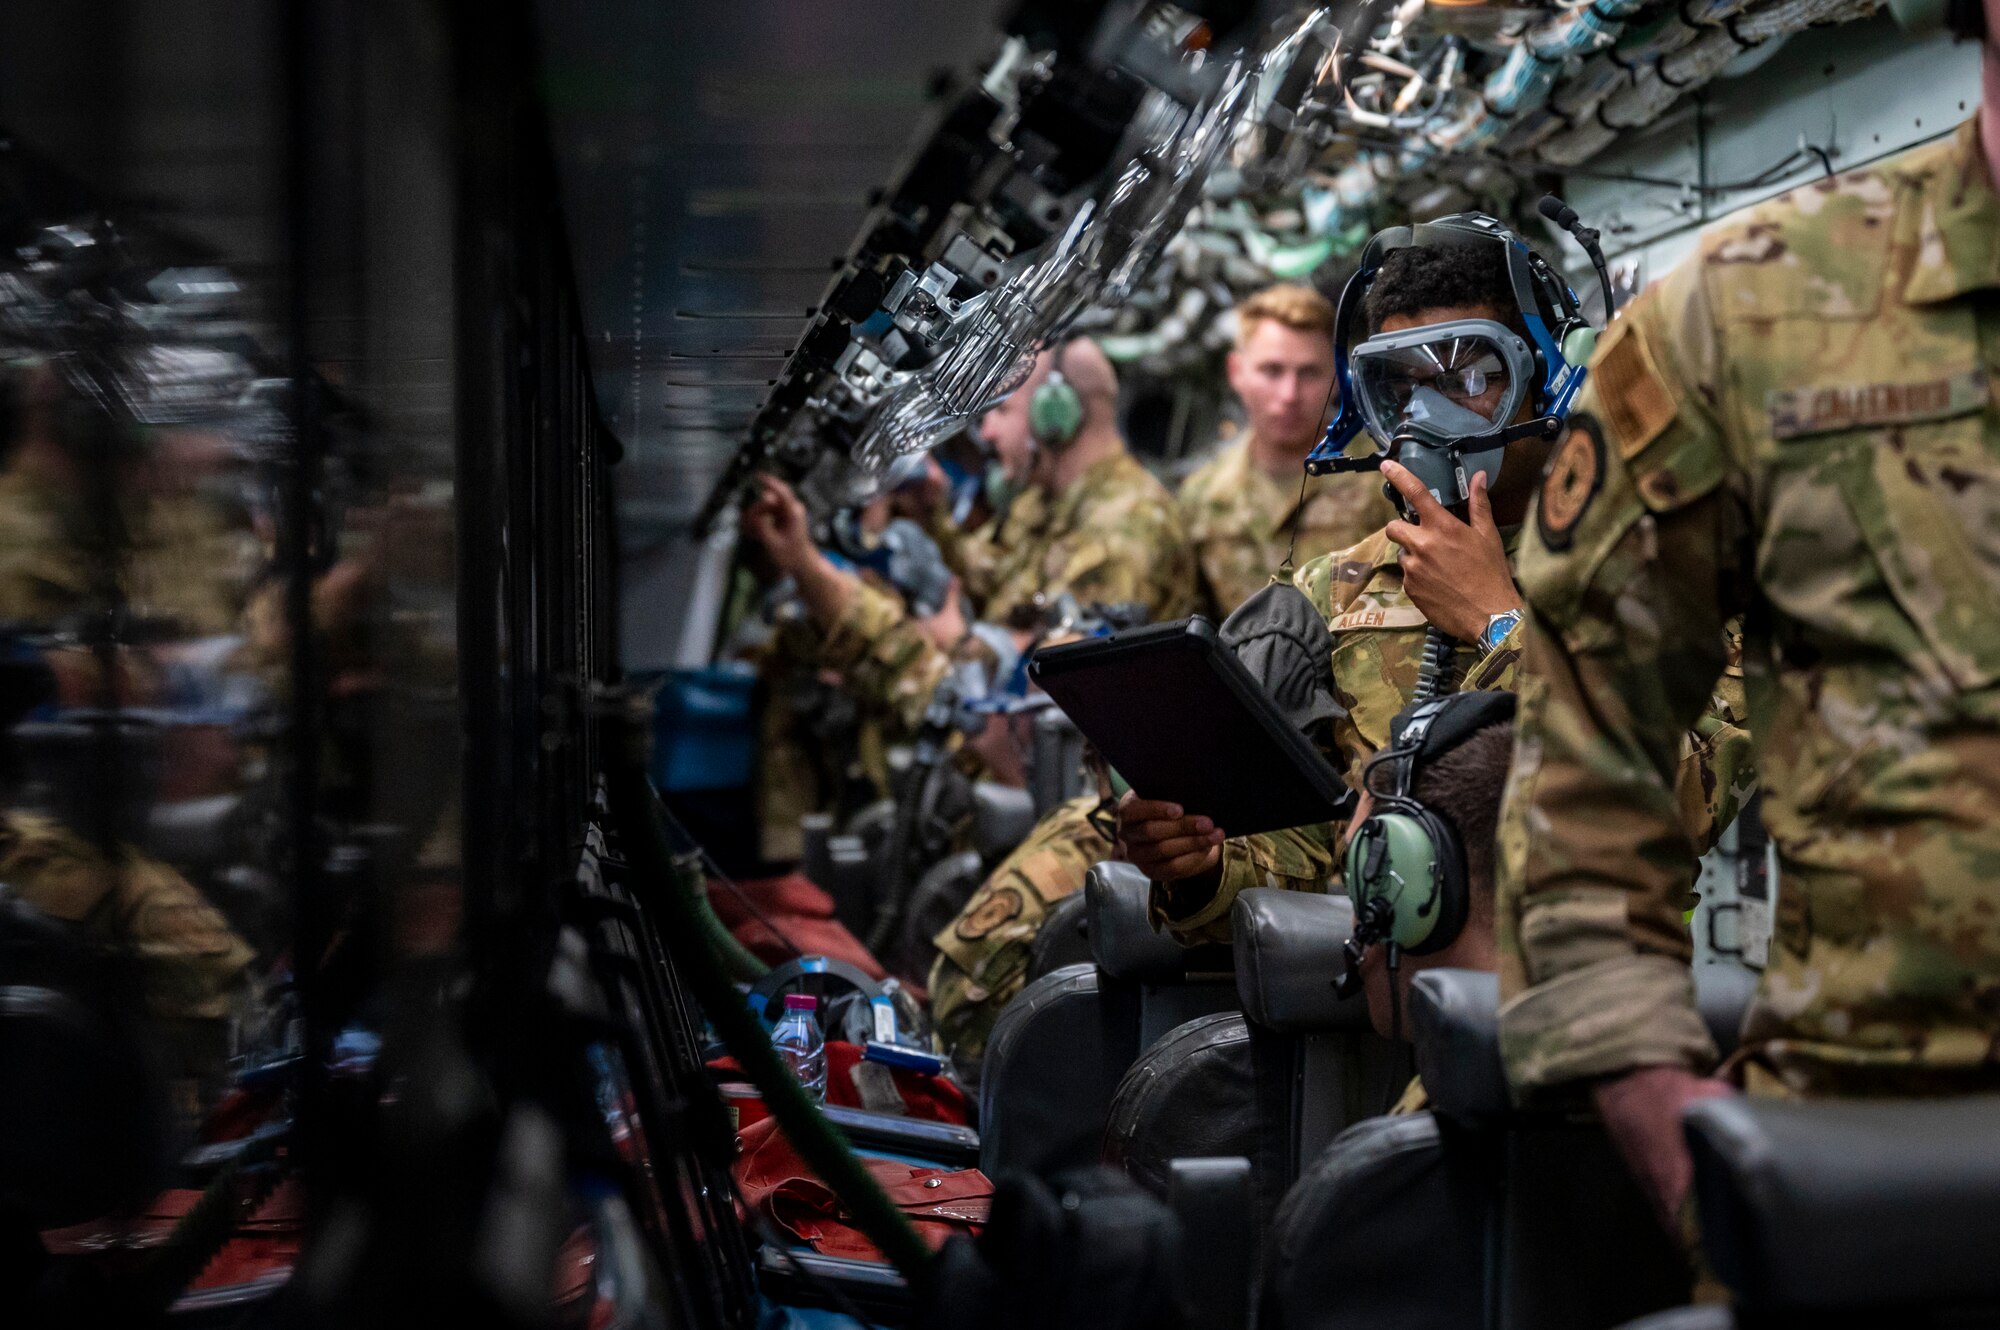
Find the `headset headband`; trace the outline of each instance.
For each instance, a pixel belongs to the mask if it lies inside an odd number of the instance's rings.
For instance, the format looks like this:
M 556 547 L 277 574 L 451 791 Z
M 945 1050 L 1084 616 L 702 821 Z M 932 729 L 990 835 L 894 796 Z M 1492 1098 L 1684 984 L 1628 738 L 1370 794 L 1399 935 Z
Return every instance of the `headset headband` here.
M 1396 767 L 1397 788 L 1389 797 L 1407 800 L 1419 766 L 1453 750 L 1479 730 L 1514 719 L 1517 706 L 1517 694 L 1502 690 L 1478 690 L 1431 699 L 1405 709 L 1392 720 L 1390 746 L 1378 760 Z

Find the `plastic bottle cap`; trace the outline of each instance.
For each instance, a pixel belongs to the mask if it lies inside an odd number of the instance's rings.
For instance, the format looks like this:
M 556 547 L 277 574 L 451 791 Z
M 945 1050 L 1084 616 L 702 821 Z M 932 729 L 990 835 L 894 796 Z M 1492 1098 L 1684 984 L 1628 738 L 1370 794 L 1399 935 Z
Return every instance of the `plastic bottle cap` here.
M 784 998 L 784 1010 L 789 1011 L 802 1011 L 811 1012 L 816 1011 L 817 1000 L 814 996 L 806 994 L 787 994 Z

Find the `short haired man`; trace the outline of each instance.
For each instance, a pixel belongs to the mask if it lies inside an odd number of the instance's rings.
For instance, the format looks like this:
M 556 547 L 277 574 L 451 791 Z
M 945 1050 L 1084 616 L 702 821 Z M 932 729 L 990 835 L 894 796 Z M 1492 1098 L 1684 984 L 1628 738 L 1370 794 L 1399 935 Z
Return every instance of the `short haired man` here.
M 1237 305 L 1235 342 L 1225 364 L 1229 385 L 1243 406 L 1247 427 L 1184 481 L 1178 495 L 1198 563 L 1202 610 L 1220 619 L 1268 583 L 1295 550 L 1301 561 L 1351 545 L 1382 527 L 1395 514 L 1375 482 L 1360 476 L 1321 476 L 1302 481 L 1304 459 L 1321 438 L 1329 406 L 1334 402 L 1333 307 L 1320 292 L 1300 284 L 1277 284 L 1255 292 Z
M 1194 595 L 1192 557 L 1173 497 L 1128 451 L 1116 421 L 1117 381 L 1109 361 L 1093 343 L 1080 339 L 1040 354 L 1026 383 L 982 417 L 980 430 L 1004 449 L 1022 442 L 1033 448 L 1027 525 L 998 542 L 990 565 L 965 587 L 980 618 L 999 627 L 1016 624 L 1067 591 L 1082 603 L 1138 603 L 1156 620 L 1186 614 Z M 951 661 L 940 630 L 911 619 L 898 601 L 835 566 L 812 541 L 803 505 L 782 482 L 767 476 L 742 521 L 747 534 L 766 548 L 778 570 L 793 577 L 812 623 L 823 637 L 821 663 L 843 674 L 858 696 L 898 719 L 904 732 L 913 732 Z M 1073 408 L 1060 413 L 1046 408 L 1053 398 L 1043 391 L 1061 384 L 1073 397 Z
M 1371 1025 L 1383 1038 L 1409 1039 L 1409 986 L 1415 975 L 1429 969 L 1457 969 L 1492 972 L 1498 968 L 1495 916 L 1496 827 L 1512 757 L 1514 728 L 1510 717 L 1479 725 L 1416 764 L 1409 795 L 1448 825 L 1458 841 L 1467 900 L 1465 914 L 1456 934 L 1435 951 L 1401 954 L 1392 973 L 1382 942 L 1367 944 L 1359 965 Z M 1377 809 L 1374 799 L 1365 786 L 1346 830 L 1351 841 Z M 1426 1105 L 1421 1084 L 1414 1080 L 1392 1111 L 1413 1113 Z M 1511 695 L 1488 693 L 1478 696 L 1500 714 L 1511 717 Z M 1414 707 L 1398 715 L 1396 729 L 1401 735 Z

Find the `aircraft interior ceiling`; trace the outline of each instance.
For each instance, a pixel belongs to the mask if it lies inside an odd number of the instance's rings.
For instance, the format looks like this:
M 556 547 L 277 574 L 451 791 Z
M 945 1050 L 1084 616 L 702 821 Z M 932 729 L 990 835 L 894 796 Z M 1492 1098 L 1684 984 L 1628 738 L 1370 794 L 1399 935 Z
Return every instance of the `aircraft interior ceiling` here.
M 972 65 L 991 43 L 999 4 L 989 0 L 941 5 L 914 0 L 801 5 L 772 0 L 727 5 L 669 6 L 629 1 L 581 6 L 550 0 L 540 6 L 543 81 L 600 408 L 629 451 L 622 498 L 629 535 L 639 547 L 687 525 L 744 433 L 867 214 L 872 195 L 910 150 L 941 72 Z

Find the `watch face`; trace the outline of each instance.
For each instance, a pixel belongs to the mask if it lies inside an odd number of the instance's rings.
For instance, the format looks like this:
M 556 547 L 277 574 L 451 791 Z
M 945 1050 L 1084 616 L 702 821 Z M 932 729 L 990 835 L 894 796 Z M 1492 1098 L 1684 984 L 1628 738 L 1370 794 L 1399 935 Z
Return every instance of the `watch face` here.
M 1493 616 L 1489 621 L 1483 639 L 1483 645 L 1490 650 L 1497 646 L 1510 630 L 1520 622 L 1521 616 L 1518 611 L 1511 611 Z

